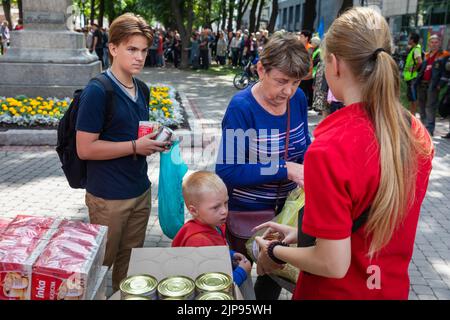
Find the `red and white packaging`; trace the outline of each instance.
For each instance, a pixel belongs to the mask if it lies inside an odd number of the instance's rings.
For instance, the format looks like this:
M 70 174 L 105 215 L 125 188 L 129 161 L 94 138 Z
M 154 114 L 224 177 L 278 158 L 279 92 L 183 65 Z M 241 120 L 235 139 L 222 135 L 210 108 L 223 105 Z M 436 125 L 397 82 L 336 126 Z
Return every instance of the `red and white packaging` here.
M 34 225 L 24 226 L 13 226 L 9 225 L 7 228 L 3 233 L 4 235 L 13 236 L 24 238 L 36 238 L 40 239 L 41 238 L 45 238 L 45 235 L 48 234 L 50 229 Z
M 56 229 L 62 220 L 60 219 L 55 219 L 47 217 L 40 217 L 24 215 L 18 215 L 9 223 L 7 227 L 3 232 L 5 235 L 21 237 L 49 239 Z
M 93 294 L 95 290 L 96 279 L 100 273 L 106 247 L 107 227 L 80 222 L 42 217 L 20 215 L 11 220 L 0 219 L 0 300 L 30 300 L 85 299 Z
M 53 239 L 69 239 L 76 242 L 83 243 L 87 241 L 92 244 L 95 243 L 99 247 L 96 255 L 94 258 L 94 263 L 93 267 L 95 272 L 99 272 L 103 264 L 104 256 L 106 248 L 107 234 L 108 228 L 105 226 L 85 223 L 80 221 L 63 220 L 60 225 L 60 227 L 57 232 L 53 235 Z
M 11 221 L 12 221 L 12 218 L 0 218 L 0 236 L 8 226 Z
M 152 133 L 157 131 L 160 125 L 158 124 L 160 123 L 149 121 L 139 121 L 138 136 L 138 138 L 140 138 L 144 136 Z
M 33 300 L 84 300 L 88 296 L 88 292 L 94 289 L 89 287 L 95 285 L 95 275 L 92 271 L 93 259 L 96 247 L 89 246 L 84 248 L 78 247 L 73 249 L 69 249 L 73 242 L 66 242 L 65 246 L 62 241 L 57 241 L 48 245 L 37 260 L 33 267 L 31 298 Z
M 61 223 L 61 219 L 57 219 L 49 217 L 45 217 L 26 215 L 18 215 L 11 221 L 10 226 L 12 227 L 35 226 L 37 226 L 41 228 L 51 229 L 52 228 L 57 228 L 60 223 Z
M 31 300 L 84 300 L 91 296 L 95 288 L 96 278 L 99 273 L 104 257 L 106 242 L 107 227 L 85 224 L 81 222 L 71 222 L 63 221 L 60 228 L 53 235 L 48 244 L 36 262 L 33 267 Z
M 29 300 L 31 292 L 32 266 L 42 251 L 46 244 L 45 240 L 33 238 L 23 238 L 3 235 L 0 240 L 0 300 Z

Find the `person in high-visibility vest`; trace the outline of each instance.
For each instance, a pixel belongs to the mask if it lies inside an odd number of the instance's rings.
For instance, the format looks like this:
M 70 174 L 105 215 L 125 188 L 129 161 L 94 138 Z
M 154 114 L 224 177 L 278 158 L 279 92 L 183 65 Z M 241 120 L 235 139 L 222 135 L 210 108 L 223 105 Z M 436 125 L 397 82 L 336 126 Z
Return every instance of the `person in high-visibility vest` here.
M 313 67 L 312 76 L 314 80 L 316 75 L 317 69 L 317 67 L 319 63 L 321 58 L 320 53 L 320 45 L 321 41 L 319 37 L 313 37 L 311 40 L 311 44 L 313 48 L 312 60 L 313 62 Z
M 422 64 L 422 49 L 419 43 L 420 36 L 416 33 L 412 33 L 409 38 L 408 45 L 410 49 L 408 54 L 406 60 L 403 73 L 403 77 L 406 82 L 407 86 L 407 97 L 410 102 L 410 112 L 414 115 L 416 114 L 417 104 L 417 95 L 416 91 L 415 80 L 418 75 L 418 71 Z

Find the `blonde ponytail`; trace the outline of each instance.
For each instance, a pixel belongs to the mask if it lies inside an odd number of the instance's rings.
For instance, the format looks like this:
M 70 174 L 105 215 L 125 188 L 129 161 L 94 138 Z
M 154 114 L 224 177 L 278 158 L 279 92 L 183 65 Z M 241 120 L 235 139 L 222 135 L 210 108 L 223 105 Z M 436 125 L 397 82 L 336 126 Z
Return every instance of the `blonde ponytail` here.
M 390 55 L 391 49 L 391 37 L 388 25 L 383 17 L 373 9 L 367 8 L 355 7 L 342 15 L 333 23 L 324 40 L 324 56 L 332 53 L 346 61 L 363 85 L 362 95 L 366 111 L 374 126 L 375 132 L 379 145 L 381 172 L 379 187 L 372 204 L 366 228 L 367 236 L 372 235 L 368 256 L 372 257 L 390 241 L 394 232 L 402 222 L 415 198 L 415 186 L 417 166 L 416 154 L 430 154 L 431 148 L 425 149 L 412 133 L 411 124 L 413 117 L 400 103 L 400 75 L 397 65 Z

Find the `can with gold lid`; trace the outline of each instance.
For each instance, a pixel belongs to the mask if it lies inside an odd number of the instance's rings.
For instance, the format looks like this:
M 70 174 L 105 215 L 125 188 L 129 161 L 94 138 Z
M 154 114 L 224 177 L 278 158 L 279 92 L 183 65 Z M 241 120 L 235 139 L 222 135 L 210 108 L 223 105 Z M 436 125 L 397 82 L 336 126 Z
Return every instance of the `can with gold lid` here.
M 196 300 L 234 300 L 233 296 L 225 292 L 205 292 L 196 297 Z
M 224 292 L 232 295 L 233 282 L 232 278 L 228 275 L 224 273 L 220 272 L 210 272 L 208 273 L 204 273 L 200 275 L 196 278 L 195 285 L 196 285 L 197 295 L 208 292 Z
M 125 296 L 122 300 L 134 300 L 138 301 L 145 300 L 153 300 L 148 297 L 143 296 L 139 296 L 127 295 L 129 296 Z
M 153 276 L 145 274 L 137 275 L 130 276 L 126 278 L 121 282 L 119 287 L 121 292 L 121 300 L 128 296 L 141 296 L 146 297 L 152 300 L 156 300 L 157 296 L 156 291 L 158 282 Z
M 171 298 L 171 299 L 190 300 L 194 300 L 195 296 L 195 282 L 191 279 L 185 276 L 173 276 L 164 279 L 160 281 L 157 288 L 159 299 L 163 300 Z

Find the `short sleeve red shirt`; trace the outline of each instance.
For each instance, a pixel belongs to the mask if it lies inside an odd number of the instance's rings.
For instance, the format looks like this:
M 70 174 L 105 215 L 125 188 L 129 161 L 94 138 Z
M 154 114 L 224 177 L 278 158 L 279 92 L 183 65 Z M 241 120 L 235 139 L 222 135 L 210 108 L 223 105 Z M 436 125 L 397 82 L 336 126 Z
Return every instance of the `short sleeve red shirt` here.
M 432 155 L 419 158 L 416 187 L 416 197 L 402 224 L 394 233 L 389 243 L 371 261 L 368 256 L 370 239 L 366 237 L 364 227 L 352 234 L 352 222 L 371 205 L 378 189 L 380 178 L 380 164 L 379 145 L 376 138 L 373 126 L 361 104 L 352 104 L 334 113 L 325 119 L 315 130 L 315 139 L 305 156 L 304 168 L 305 174 L 305 207 L 303 225 L 303 232 L 317 238 L 336 240 L 351 237 L 351 264 L 344 279 L 333 279 L 300 272 L 293 299 L 408 299 L 409 288 L 408 266 L 412 257 L 415 236 L 421 204 L 425 195 L 431 170 Z M 414 120 L 412 126 L 414 133 L 421 136 L 429 147 L 431 142 L 422 125 Z

